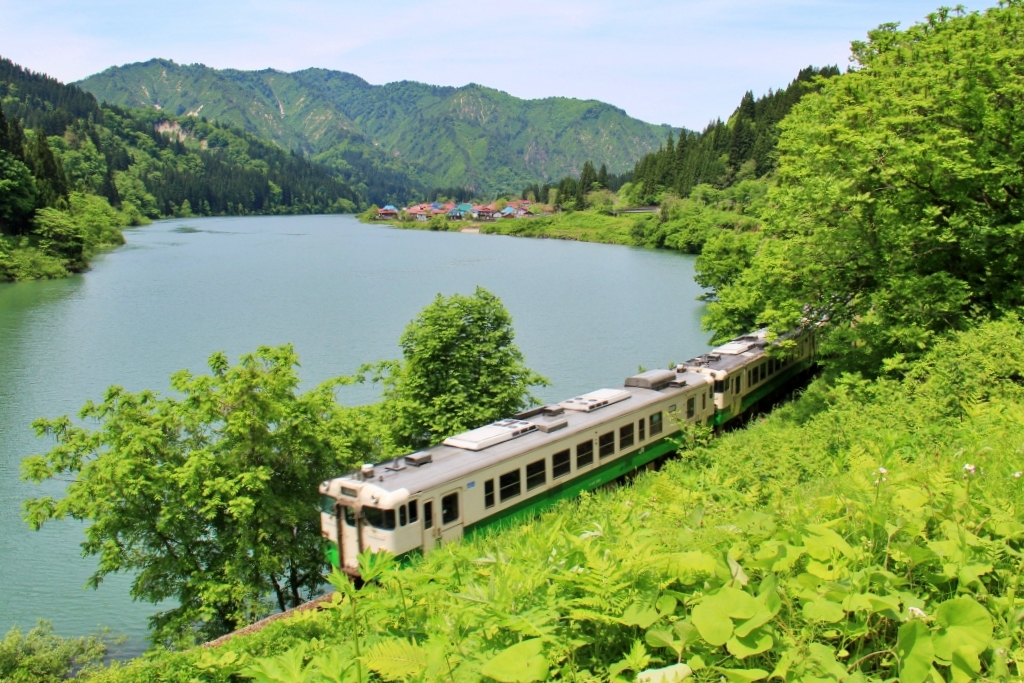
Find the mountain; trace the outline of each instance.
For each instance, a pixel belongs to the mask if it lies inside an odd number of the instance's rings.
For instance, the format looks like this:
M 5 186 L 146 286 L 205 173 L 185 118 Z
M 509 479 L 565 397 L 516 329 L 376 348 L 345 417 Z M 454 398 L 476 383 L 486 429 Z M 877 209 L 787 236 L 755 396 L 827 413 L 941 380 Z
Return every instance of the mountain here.
M 337 167 L 351 166 L 355 159 L 394 174 L 408 174 L 428 187 L 464 186 L 486 193 L 520 189 L 525 183 L 552 180 L 579 172 L 588 159 L 614 173 L 632 169 L 636 160 L 657 149 L 672 128 L 638 121 L 614 106 L 597 101 L 562 98 L 523 100 L 498 90 L 474 84 L 454 88 L 405 81 L 375 86 L 350 73 L 311 68 L 297 72 L 218 70 L 200 64 L 184 65 L 157 59 L 113 68 L 80 81 L 79 85 L 102 101 L 124 106 L 160 108 L 171 114 L 204 117 L 235 125 Z

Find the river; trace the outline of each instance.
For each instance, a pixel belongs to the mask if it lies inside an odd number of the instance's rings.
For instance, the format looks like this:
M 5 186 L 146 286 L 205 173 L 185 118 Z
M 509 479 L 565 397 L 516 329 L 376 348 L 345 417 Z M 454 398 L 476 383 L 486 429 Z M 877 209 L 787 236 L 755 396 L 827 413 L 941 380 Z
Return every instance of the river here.
M 616 246 L 471 234 L 410 231 L 361 224 L 350 216 L 175 219 L 126 232 L 127 245 L 98 257 L 89 272 L 66 280 L 0 284 L 0 637 L 13 625 L 30 628 L 38 618 L 50 619 L 60 635 L 82 635 L 104 627 L 130 637 L 122 652 L 135 654 L 145 647 L 147 617 L 158 609 L 130 600 L 128 576 L 109 577 L 97 590 L 83 588 L 96 560 L 81 557 L 82 525 L 71 521 L 53 522 L 34 533 L 21 520 L 21 502 L 29 496 L 60 495 L 61 483 L 33 486 L 19 480 L 20 459 L 47 450 L 49 442 L 35 437 L 30 426 L 33 419 L 76 413 L 87 399 L 99 400 L 109 384 L 167 392 L 169 374 L 184 367 L 202 373 L 211 352 L 225 350 L 232 360 L 260 346 L 293 342 L 302 362 L 301 375 L 307 387 L 329 377 L 351 373 L 362 363 L 399 356 L 397 341 L 406 324 L 438 293 L 472 293 L 478 284 L 499 295 L 514 317 L 517 340 L 529 366 L 553 381 L 537 394 L 545 401 L 560 400 L 595 388 L 617 386 L 640 365 L 658 368 L 705 351 L 707 335 L 700 332 L 700 289 L 693 280 L 693 256 Z M 374 401 L 377 391 L 367 384 L 343 388 L 340 399 L 352 405 Z

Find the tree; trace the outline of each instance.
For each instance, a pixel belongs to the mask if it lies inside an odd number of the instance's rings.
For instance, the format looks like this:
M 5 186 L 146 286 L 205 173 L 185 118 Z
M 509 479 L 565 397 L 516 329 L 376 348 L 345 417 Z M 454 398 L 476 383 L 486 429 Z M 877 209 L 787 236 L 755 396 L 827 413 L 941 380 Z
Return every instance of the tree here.
M 40 248 L 46 253 L 62 260 L 71 272 L 83 271 L 86 266 L 85 252 L 86 246 L 86 236 L 82 226 L 67 212 L 49 208 L 37 210 L 34 220 L 34 232 L 38 236 Z
M 1016 37 L 1024 27 L 1024 5 L 1016 0 L 982 13 L 956 17 L 944 9 L 904 32 L 886 24 L 871 33 L 869 42 L 854 44 L 855 70 L 825 82 L 821 93 L 806 95 L 780 126 L 778 185 L 772 192 L 764 216 L 764 237 L 748 269 L 720 292 L 704 324 L 723 339 L 748 328 L 751 321 L 768 323 L 779 332 L 809 320 L 823 323 L 823 351 L 845 367 L 875 373 L 887 357 L 919 354 L 937 334 L 964 327 L 976 316 L 997 315 L 1024 305 L 1024 178 L 1019 171 L 1024 142 L 1018 122 L 1023 111 L 1019 94 L 1024 87 L 1024 49 Z
M 297 357 L 291 346 L 261 347 L 232 367 L 222 352 L 209 358 L 210 375 L 174 374 L 170 383 L 177 397 L 162 397 L 151 391 L 132 393 L 113 385 L 99 403 L 87 402 L 78 416 L 99 423 L 95 429 L 76 425 L 67 416 L 33 423 L 38 434 L 55 438 L 57 444 L 48 454 L 25 459 L 22 477 L 38 483 L 57 477 L 73 477 L 62 499 L 45 496 L 25 501 L 25 519 L 34 527 L 65 517 L 91 522 L 85 530 L 84 553 L 98 556 L 99 566 L 88 583 L 96 588 L 109 573 L 133 573 L 132 598 L 152 602 L 171 600 L 177 605 L 150 618 L 154 642 L 181 644 L 217 637 L 268 612 L 267 596 L 273 595 L 280 610 L 300 603 L 323 584 L 326 563 L 321 549 L 316 487 L 326 474 L 344 471 L 354 463 L 334 399 L 336 380 L 298 394 Z
M 515 345 L 511 316 L 497 297 L 479 286 L 472 296 L 454 295 L 447 298 L 439 294 L 407 327 L 399 341 L 404 358 L 362 368 L 384 383 L 383 410 L 389 417 L 396 444 L 411 449 L 424 447 L 450 436 L 509 416 L 536 402 L 529 387 L 548 385 L 548 381 L 526 367 L 522 353 Z
M 53 207 L 58 205 L 60 199 L 66 199 L 68 195 L 68 184 L 60 161 L 54 154 L 46 137 L 41 130 L 37 130 L 33 136 L 32 142 L 28 145 L 26 160 L 35 178 L 38 191 L 37 201 L 40 207 Z
M 36 205 L 36 187 L 34 179 L 25 164 L 18 160 L 6 150 L 0 149 L 0 231 L 19 234 L 27 229 L 28 221 Z
M 601 189 L 608 189 L 608 183 L 609 181 L 607 168 L 605 164 L 602 164 L 598 172 L 596 181 Z

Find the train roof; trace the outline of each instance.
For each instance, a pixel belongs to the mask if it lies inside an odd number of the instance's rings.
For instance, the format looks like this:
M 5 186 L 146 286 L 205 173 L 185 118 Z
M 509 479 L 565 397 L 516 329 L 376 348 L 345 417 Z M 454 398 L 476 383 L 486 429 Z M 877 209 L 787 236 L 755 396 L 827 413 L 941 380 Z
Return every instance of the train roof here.
M 373 485 L 390 492 L 406 488 L 412 496 L 547 445 L 561 441 L 583 433 L 621 416 L 672 397 L 686 394 L 696 387 L 707 386 L 711 380 L 705 375 L 685 370 L 671 371 L 652 371 L 626 380 L 642 386 L 627 386 L 621 389 L 603 389 L 553 405 L 541 407 L 451 438 L 444 443 L 400 458 L 375 465 L 372 480 Z M 353 472 L 339 480 L 357 482 L 364 481 L 360 472 Z
M 715 371 L 728 373 L 751 362 L 751 361 L 764 355 L 766 347 L 769 343 L 767 339 L 768 328 L 764 328 L 752 333 L 735 338 L 726 343 L 715 348 L 704 354 L 681 363 L 679 369 L 685 368 L 700 371 Z

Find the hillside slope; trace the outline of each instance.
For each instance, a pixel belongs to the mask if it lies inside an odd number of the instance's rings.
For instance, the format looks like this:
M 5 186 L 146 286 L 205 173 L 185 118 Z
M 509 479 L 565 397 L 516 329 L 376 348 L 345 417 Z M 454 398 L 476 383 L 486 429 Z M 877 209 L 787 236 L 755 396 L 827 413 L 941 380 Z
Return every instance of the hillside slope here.
M 563 98 L 524 100 L 474 83 L 459 88 L 434 86 L 406 81 L 377 86 L 349 73 L 312 68 L 297 72 L 217 70 L 201 65 L 180 65 L 168 60 L 154 60 L 112 68 L 79 82 L 102 101 L 125 106 L 154 106 L 176 115 L 190 114 L 232 123 L 292 149 L 300 149 L 332 164 L 353 153 L 375 157 L 381 167 L 407 170 L 427 186 L 467 186 L 485 192 L 520 188 L 523 183 L 552 179 L 579 172 L 586 159 L 605 165 L 614 173 L 631 169 L 637 159 L 659 147 L 670 129 L 633 119 L 620 109 L 604 103 Z

